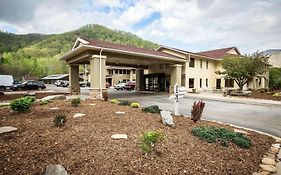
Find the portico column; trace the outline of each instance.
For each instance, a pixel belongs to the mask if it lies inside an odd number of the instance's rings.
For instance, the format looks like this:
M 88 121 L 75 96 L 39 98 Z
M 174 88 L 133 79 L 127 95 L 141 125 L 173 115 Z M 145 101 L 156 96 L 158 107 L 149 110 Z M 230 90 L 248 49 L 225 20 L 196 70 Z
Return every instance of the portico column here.
M 176 65 L 172 65 L 171 78 L 171 85 L 172 87 L 177 83 L 178 86 L 181 86 L 181 81 L 182 69 L 182 65 L 178 64 L 174 64 Z
M 130 70 L 130 73 L 129 78 L 131 82 L 133 79 L 133 70 Z
M 185 88 L 188 89 L 189 89 L 189 76 L 188 72 L 189 66 L 189 62 L 186 62 L 185 65 Z
M 136 69 L 136 89 L 137 91 L 141 91 L 144 90 L 144 70 L 142 69 Z
M 69 68 L 69 78 L 70 84 L 69 91 L 70 89 L 70 94 L 75 95 L 81 94 L 80 93 L 79 78 L 79 65 L 71 65 L 70 63 Z
M 106 56 L 102 55 L 93 55 L 91 59 L 90 60 L 90 80 L 91 84 L 90 93 L 90 97 L 93 98 L 101 99 L 102 97 L 101 92 L 102 90 L 106 90 Z

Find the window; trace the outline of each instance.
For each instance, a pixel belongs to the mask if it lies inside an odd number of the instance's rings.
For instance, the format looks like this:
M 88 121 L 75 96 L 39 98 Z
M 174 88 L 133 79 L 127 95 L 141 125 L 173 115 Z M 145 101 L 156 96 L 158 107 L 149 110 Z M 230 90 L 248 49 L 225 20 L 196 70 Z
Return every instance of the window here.
M 118 70 L 116 68 L 115 73 L 116 74 L 118 74 Z
M 200 88 L 202 88 L 202 79 L 200 77 Z
M 163 69 L 164 68 L 164 64 L 159 64 L 159 69 Z
M 195 67 L 195 59 L 194 58 L 190 58 L 189 67 Z
M 137 73 L 136 72 L 136 70 L 133 70 L 133 74 Z
M 202 63 L 203 63 L 202 59 L 200 59 L 200 67 L 202 70 Z
M 170 68 L 170 64 L 165 64 L 166 69 L 169 69 Z
M 206 87 L 208 87 L 208 79 L 206 79 Z
M 119 74 L 122 74 L 122 70 L 119 70 Z
M 232 79 L 225 79 L 225 87 L 234 87 L 234 80 Z
M 206 62 L 206 69 L 208 69 L 208 59 Z
M 127 70 L 127 74 L 130 74 L 130 70 Z
M 194 78 L 189 78 L 189 88 L 194 88 Z

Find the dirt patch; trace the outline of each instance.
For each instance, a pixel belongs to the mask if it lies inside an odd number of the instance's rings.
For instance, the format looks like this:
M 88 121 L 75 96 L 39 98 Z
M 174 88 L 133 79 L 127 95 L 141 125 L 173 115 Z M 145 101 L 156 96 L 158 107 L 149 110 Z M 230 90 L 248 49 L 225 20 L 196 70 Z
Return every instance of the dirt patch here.
M 196 126 L 203 125 L 223 126 L 230 129 L 234 129 L 229 126 L 211 122 L 201 121 L 195 124 L 188 117 L 173 117 L 177 128 L 172 128 L 162 125 L 159 114 L 150 114 L 142 112 L 140 109 L 134 109 L 127 106 L 119 106 L 107 102 L 95 100 L 97 101 L 83 101 L 80 107 L 72 107 L 68 101 L 56 101 L 43 106 L 34 105 L 30 113 L 20 114 L 11 113 L 8 108 L 0 110 L 0 126 L 9 125 L 19 128 L 17 132 L 4 134 L 0 135 L 0 174 L 44 174 L 47 164 L 62 164 L 70 174 L 203 174 L 250 174 L 259 170 L 259 165 L 263 155 L 267 151 L 274 140 L 270 137 L 258 134 L 254 132 L 249 132 L 249 137 L 252 141 L 253 145 L 250 149 L 241 149 L 232 143 L 227 147 L 223 147 L 218 143 L 211 144 L 201 140 L 191 134 L 191 129 Z M 149 130 L 157 130 L 160 129 L 167 135 L 168 140 L 158 145 L 158 150 L 156 154 L 144 156 L 139 146 L 142 133 Z M 53 118 L 59 114 L 67 114 L 67 120 L 66 125 L 60 128 L 53 127 Z M 117 133 L 120 134 L 128 134 L 129 140 L 112 140 L 110 136 Z M 84 113 L 86 116 L 75 118 L 71 117 L 76 113 Z M 115 114 L 116 110 L 126 112 L 122 116 Z M 48 110 L 52 107 L 58 107 L 60 110 Z M 96 105 L 89 105 L 94 102 Z
M 6 94 L 4 95 L 0 95 L 0 102 L 4 102 L 13 100 L 19 98 L 20 98 L 25 96 L 25 94 Z M 69 95 L 66 93 L 35 93 L 35 97 L 36 99 L 40 99 L 47 96 L 54 95 L 62 94 Z
M 250 96 L 249 97 L 249 98 L 262 99 L 270 100 L 281 101 L 281 97 L 273 97 L 272 95 L 278 92 L 281 92 L 281 90 L 275 90 L 277 91 L 266 92 L 262 92 L 264 93 L 256 91 L 252 91 L 252 95 Z

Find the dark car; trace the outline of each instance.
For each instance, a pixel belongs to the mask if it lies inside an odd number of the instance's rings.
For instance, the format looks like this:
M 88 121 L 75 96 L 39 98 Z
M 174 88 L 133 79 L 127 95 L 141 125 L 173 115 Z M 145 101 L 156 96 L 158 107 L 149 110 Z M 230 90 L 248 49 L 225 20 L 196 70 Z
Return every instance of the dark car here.
M 17 84 L 13 85 L 12 90 L 16 91 L 17 90 L 41 90 L 46 88 L 46 87 L 42 81 L 29 81 L 19 84 Z
M 127 83 L 126 82 L 125 89 L 128 90 L 134 90 L 136 85 L 135 81 L 131 81 Z

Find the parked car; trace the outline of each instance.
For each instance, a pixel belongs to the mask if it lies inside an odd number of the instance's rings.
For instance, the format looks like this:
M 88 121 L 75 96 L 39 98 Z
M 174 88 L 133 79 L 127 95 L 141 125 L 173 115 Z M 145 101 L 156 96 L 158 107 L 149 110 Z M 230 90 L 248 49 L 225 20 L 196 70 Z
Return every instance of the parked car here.
M 17 90 L 42 90 L 46 88 L 46 87 L 43 82 L 44 81 L 26 81 L 28 82 L 24 82 L 20 84 L 16 84 L 12 86 L 12 90 L 16 91 Z
M 0 75 L 0 91 L 5 91 L 6 89 L 10 89 L 13 85 L 13 77 L 10 75 Z
M 54 86 L 55 85 L 58 87 L 68 87 L 69 83 L 69 81 L 65 80 L 57 80 L 54 82 Z
M 118 90 L 124 90 L 126 85 L 126 83 L 120 83 L 114 86 L 114 88 Z
M 88 81 L 84 82 L 86 81 L 82 82 L 79 82 L 80 87 L 90 87 L 90 82 L 86 82 Z
M 125 88 L 127 90 L 134 90 L 136 85 L 136 82 L 134 81 L 128 81 L 130 82 L 126 83 Z

